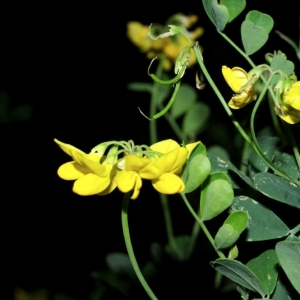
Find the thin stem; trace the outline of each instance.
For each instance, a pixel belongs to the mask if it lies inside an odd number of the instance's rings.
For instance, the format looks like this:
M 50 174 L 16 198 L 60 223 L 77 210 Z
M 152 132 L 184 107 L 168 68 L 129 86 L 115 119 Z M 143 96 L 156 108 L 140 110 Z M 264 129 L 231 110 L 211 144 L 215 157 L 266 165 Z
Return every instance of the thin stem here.
M 190 238 L 190 242 L 188 246 L 187 255 L 187 259 L 190 258 L 191 255 L 193 251 L 196 244 L 196 241 L 197 239 L 201 228 L 197 220 L 195 220 L 194 223 L 192 230 L 192 232 Z M 200 207 L 199 209 L 198 216 L 200 212 Z
M 124 237 L 127 250 L 129 257 L 130 260 L 134 270 L 140 282 L 151 299 L 158 299 L 154 294 L 149 286 L 146 281 L 142 274 L 135 257 L 131 241 L 129 228 L 128 219 L 128 208 L 130 197 L 129 199 L 130 193 L 125 193 L 124 196 L 121 215 L 123 232 Z
M 300 156 L 298 146 L 294 137 L 291 131 L 291 129 L 289 125 L 284 122 L 283 121 L 284 127 L 288 135 L 290 141 L 292 145 L 293 150 L 298 167 L 298 168 L 300 172 Z
M 243 56 L 253 68 L 256 67 L 256 66 L 248 55 L 237 46 L 227 35 L 221 32 L 217 32 L 236 50 L 236 51 L 241 54 L 242 58 Z
M 260 95 L 259 99 L 257 100 L 252 112 L 250 120 L 250 126 L 252 138 L 255 145 L 256 152 L 260 155 L 260 156 L 276 174 L 288 180 L 293 182 L 298 186 L 300 186 L 300 182 L 288 174 L 287 174 L 279 168 L 272 163 L 266 156 L 260 148 L 259 143 L 258 145 L 257 139 L 255 134 L 254 123 L 254 119 L 259 106 L 261 103 L 270 83 L 272 79 L 272 76 L 270 76 L 263 90 Z
M 176 135 L 177 135 L 178 139 L 182 141 L 182 140 L 187 141 L 187 138 L 185 134 L 182 130 L 181 128 L 171 114 L 167 112 L 164 116 L 170 125 Z M 158 104 L 158 107 L 161 111 L 163 108 L 164 107 L 160 104 Z
M 207 228 L 203 222 L 199 217 L 195 211 L 194 211 L 184 193 L 179 194 L 181 195 L 187 207 L 191 213 L 198 222 L 209 241 L 220 258 L 226 258 L 222 251 L 218 250 L 217 249 L 215 246 L 214 240 L 211 235 Z
M 171 216 L 166 196 L 161 194 L 160 193 L 160 198 L 164 217 L 166 226 L 166 232 L 169 245 L 173 252 L 177 255 L 180 253 L 175 242 L 173 231 L 172 222 Z M 159 83 L 153 82 L 153 86 L 151 95 L 150 108 L 150 116 L 156 115 L 156 106 L 157 100 Z M 150 144 L 154 144 L 158 141 L 157 126 L 157 120 L 152 120 L 149 125 L 150 137 Z M 163 54 L 158 65 L 156 72 L 156 76 L 160 78 L 162 77 L 163 69 L 163 62 L 166 56 Z
M 243 137 L 249 144 L 251 146 L 255 149 L 255 147 L 252 141 L 240 125 L 238 121 L 236 120 L 222 95 L 212 79 L 205 66 L 202 59 L 202 55 L 201 53 L 198 45 L 195 45 L 193 48 L 199 64 L 201 69 L 207 80 L 211 86 L 223 106 L 223 107 L 233 123 L 239 132 Z

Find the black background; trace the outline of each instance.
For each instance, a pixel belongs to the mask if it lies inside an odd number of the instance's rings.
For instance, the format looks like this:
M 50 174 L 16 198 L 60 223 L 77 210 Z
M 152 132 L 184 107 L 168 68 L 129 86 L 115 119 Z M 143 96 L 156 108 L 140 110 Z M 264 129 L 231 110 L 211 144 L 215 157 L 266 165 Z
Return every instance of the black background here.
M 83 300 L 91 288 L 90 273 L 103 267 L 105 254 L 114 251 L 125 251 L 120 220 L 122 194 L 117 191 L 106 197 L 79 197 L 71 192 L 72 183 L 61 180 L 56 174 L 57 167 L 70 159 L 52 142 L 54 138 L 73 145 L 86 152 L 101 141 L 134 139 L 138 143 L 148 143 L 148 121 L 138 113 L 137 106 L 147 112 L 149 97 L 145 94 L 136 94 L 127 90 L 126 85 L 132 81 L 150 81 L 146 72 L 149 62 L 126 38 L 126 23 L 132 19 L 147 24 L 154 22 L 162 23 L 172 14 L 178 12 L 176 8 L 171 6 L 160 8 L 156 5 L 141 5 L 139 9 L 120 8 L 113 2 L 104 9 L 99 9 L 98 3 L 62 4 L 2 7 L 0 22 L 0 90 L 9 93 L 11 108 L 21 103 L 28 103 L 34 109 L 30 121 L 0 124 L 1 136 L 1 223 L 3 275 L 6 279 L 9 294 L 18 286 L 30 289 L 41 287 L 58 291 L 62 290 Z M 139 261 L 145 261 L 149 256 L 149 245 L 154 240 L 164 244 L 165 239 L 163 218 L 159 202 L 153 191 L 147 187 L 136 201 L 131 202 L 130 212 L 132 236 Z M 205 28 L 205 34 L 198 40 L 204 49 L 204 59 L 219 85 L 224 85 L 225 94 L 232 94 L 225 86 L 220 70 L 223 64 L 232 67 L 237 65 L 247 69 L 247 63 L 237 56 L 236 52 L 219 36 L 204 14 L 201 3 L 183 9 L 183 13 L 199 14 L 198 24 Z M 298 41 L 299 10 L 292 7 L 275 5 L 273 1 L 261 1 L 251 0 L 245 10 L 258 9 L 273 16 L 275 23 L 274 28 L 287 33 L 293 40 Z M 176 233 L 189 233 L 193 220 L 178 197 L 174 196 L 171 205 L 174 212 Z M 270 41 L 252 58 L 258 63 L 264 63 L 263 53 L 275 50 L 284 50 L 290 59 L 295 61 L 295 53 L 272 32 Z M 238 19 L 227 27 L 226 33 L 240 44 L 239 25 L 245 17 L 244 13 Z M 202 96 L 206 102 L 215 101 L 216 107 L 213 117 L 217 120 L 223 112 L 216 99 L 204 97 L 212 94 L 208 86 Z M 159 137 L 163 139 L 175 137 L 165 122 L 161 119 Z M 194 77 L 194 70 L 185 76 L 191 83 Z M 218 134 L 215 139 L 207 143 L 217 143 Z

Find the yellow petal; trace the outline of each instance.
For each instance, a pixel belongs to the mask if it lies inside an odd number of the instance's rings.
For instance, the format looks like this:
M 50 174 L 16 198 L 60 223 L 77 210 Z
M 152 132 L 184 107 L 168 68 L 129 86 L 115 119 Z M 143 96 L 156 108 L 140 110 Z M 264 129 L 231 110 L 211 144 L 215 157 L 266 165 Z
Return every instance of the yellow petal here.
M 138 176 L 137 175 L 136 180 L 133 193 L 131 197 L 132 200 L 135 200 L 138 196 L 140 192 L 140 190 L 142 186 L 142 179 Z
M 300 81 L 293 83 L 292 87 L 286 92 L 284 93 L 283 98 L 284 102 L 289 104 L 294 108 L 300 111 Z
M 87 167 L 93 173 L 101 177 L 105 177 L 110 175 L 109 174 L 111 170 L 111 165 L 105 164 L 107 165 L 103 165 L 90 159 L 92 156 L 90 155 L 78 153 L 77 158 L 80 162 L 82 166 L 83 165 Z M 99 156 L 98 157 L 100 160 Z
M 249 81 L 249 78 L 247 72 L 241 68 L 237 67 L 235 67 L 231 69 L 226 66 L 222 66 L 222 72 L 225 79 L 227 83 L 234 92 L 239 92 L 242 87 Z
M 83 196 L 93 195 L 98 194 L 104 190 L 106 189 L 110 182 L 110 177 L 100 177 L 92 173 L 90 173 L 75 181 L 73 188 L 73 192 Z
M 80 178 L 86 174 L 90 173 L 90 170 L 84 166 L 82 166 L 73 161 L 71 162 L 66 163 L 59 167 L 58 172 L 59 177 L 65 180 L 75 180 Z
M 133 155 L 126 155 L 125 160 L 125 169 L 128 171 L 134 171 L 138 173 L 141 178 L 148 179 L 152 179 L 157 178 L 160 174 L 159 170 L 158 169 L 154 164 L 153 166 L 153 162 L 151 159 L 144 157 L 140 157 Z
M 172 194 L 184 192 L 185 186 L 181 178 L 174 174 L 169 173 L 165 173 L 162 175 L 157 179 L 152 181 L 153 187 L 159 192 L 165 194 Z
M 175 149 L 168 153 L 162 156 L 152 163 L 160 170 L 160 174 L 167 173 L 165 172 L 172 173 L 178 173 L 180 172 L 182 167 L 185 163 L 187 159 L 188 154 L 188 150 L 185 148 L 181 147 Z
M 175 149 L 180 147 L 180 145 L 175 141 L 171 139 L 167 139 L 169 140 L 164 140 L 156 143 L 150 146 L 150 148 L 154 151 L 156 151 L 165 154 Z
M 297 110 L 290 106 L 281 106 L 279 110 L 277 107 L 274 107 L 276 113 L 281 119 L 290 124 L 294 124 L 299 122 L 300 120 L 300 111 Z
M 201 141 L 196 141 L 198 142 L 191 143 L 186 145 L 186 149 L 188 150 L 188 155 L 187 160 L 194 149 L 200 142 Z
M 137 175 L 138 176 L 137 172 L 133 171 L 129 171 L 123 170 L 117 173 L 116 182 L 117 186 L 121 192 L 126 193 L 133 189 L 135 185 L 136 179 Z

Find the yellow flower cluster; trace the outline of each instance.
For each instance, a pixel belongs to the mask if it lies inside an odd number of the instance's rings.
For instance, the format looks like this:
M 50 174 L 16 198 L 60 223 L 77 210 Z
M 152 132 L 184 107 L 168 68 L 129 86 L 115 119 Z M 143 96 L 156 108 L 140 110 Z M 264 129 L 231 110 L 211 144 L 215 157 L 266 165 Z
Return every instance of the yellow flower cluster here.
M 183 166 L 187 160 L 189 155 L 199 142 L 190 144 L 185 147 L 181 147 L 178 143 L 172 140 L 165 140 L 152 145 L 147 152 L 151 153 L 150 157 L 137 155 L 134 153 L 126 153 L 123 158 L 119 159 L 114 154 L 113 159 L 104 156 L 100 153 L 92 152 L 87 154 L 72 146 L 61 142 L 55 139 L 55 141 L 63 151 L 72 157 L 73 161 L 63 164 L 58 170 L 58 174 L 62 179 L 69 180 L 75 180 L 73 187 L 73 192 L 83 196 L 92 195 L 105 195 L 110 193 L 117 187 L 121 192 L 126 193 L 132 191 L 131 199 L 137 199 L 142 185 L 142 179 L 151 180 L 153 186 L 159 193 L 170 194 L 180 193 L 184 191 L 185 185 L 179 176 Z
M 290 89 L 289 89 L 285 92 L 282 95 L 282 100 L 284 105 L 280 105 L 280 108 L 275 106 L 275 111 L 278 116 L 286 122 L 290 124 L 294 124 L 299 122 L 300 120 L 300 81 L 296 81 L 298 82 L 293 83 Z
M 227 105 L 233 109 L 239 109 L 257 99 L 257 95 L 255 94 L 254 87 L 254 82 L 249 83 L 251 79 L 246 71 L 239 67 L 235 67 L 231 69 L 226 66 L 222 66 L 222 72 L 224 77 L 227 83 L 230 87 L 236 94 L 231 99 Z M 247 82 L 249 84 L 247 87 Z
M 160 55 L 162 53 L 166 54 L 166 58 L 163 66 L 165 70 L 170 70 L 175 63 L 177 58 L 184 47 L 189 45 L 190 43 L 181 33 L 175 36 L 163 38 L 164 39 L 151 40 L 148 35 L 149 29 L 149 25 L 144 25 L 136 21 L 132 21 L 127 23 L 127 35 L 131 42 L 138 47 L 141 52 L 146 53 L 146 57 L 150 59 Z M 178 24 L 182 27 L 186 29 L 190 28 L 197 20 L 199 18 L 195 15 L 187 16 L 181 14 L 177 14 L 175 19 Z M 197 27 L 194 31 L 188 32 L 190 39 L 194 42 L 198 38 L 203 35 L 204 29 L 201 27 Z M 191 54 L 189 65 L 192 65 L 196 63 L 196 58 L 193 52 Z

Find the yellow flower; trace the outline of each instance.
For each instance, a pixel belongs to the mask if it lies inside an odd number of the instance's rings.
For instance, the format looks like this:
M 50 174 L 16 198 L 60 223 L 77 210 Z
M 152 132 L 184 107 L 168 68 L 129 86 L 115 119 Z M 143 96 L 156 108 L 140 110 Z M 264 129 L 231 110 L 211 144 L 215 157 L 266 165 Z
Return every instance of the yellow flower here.
M 102 164 L 100 155 L 96 153 L 87 154 L 71 145 L 63 143 L 55 139 L 55 141 L 63 151 L 72 157 L 73 161 L 63 164 L 58 170 L 58 174 L 62 179 L 69 180 L 75 180 L 73 187 L 73 192 L 83 196 L 99 194 L 100 195 L 104 195 L 109 193 L 115 189 L 116 185 L 114 178 L 114 170 L 112 164 Z
M 298 82 L 293 83 L 290 89 L 283 93 L 282 98 L 283 102 L 288 105 L 280 105 L 280 107 L 276 106 L 274 108 L 276 113 L 281 119 L 290 124 L 294 124 L 299 122 L 300 120 L 300 81 L 296 81 Z
M 146 53 L 147 58 L 151 59 L 157 56 L 161 53 L 165 53 L 166 57 L 163 68 L 166 70 L 170 70 L 175 63 L 178 56 L 183 48 L 189 44 L 188 40 L 181 34 L 172 37 L 162 38 L 164 39 L 151 40 L 148 35 L 149 27 L 135 21 L 127 23 L 127 35 L 130 40 L 134 44 L 139 48 L 141 52 Z M 175 16 L 174 15 L 175 20 L 180 23 L 180 25 L 187 29 L 197 21 L 197 16 L 193 15 L 189 17 L 180 14 Z M 193 42 L 201 36 L 203 35 L 204 29 L 201 27 L 197 27 L 193 32 L 189 32 L 189 37 Z M 190 61 L 189 66 L 194 64 L 196 60 L 194 53 L 191 53 Z
M 222 72 L 225 79 L 227 83 L 233 91 L 237 94 L 232 97 L 227 105 L 233 109 L 239 109 L 243 107 L 253 101 L 257 99 L 257 96 L 254 91 L 254 83 L 252 83 L 247 86 L 241 91 L 242 87 L 246 85 L 251 79 L 248 75 L 246 71 L 239 67 L 235 67 L 231 69 L 226 66 L 222 66 Z
M 300 111 L 300 81 L 296 81 L 298 82 L 293 83 L 291 87 L 288 91 L 283 94 L 283 101 L 288 104 L 295 109 L 299 111 Z
M 179 144 L 172 140 L 166 140 L 153 144 L 150 148 L 155 151 L 164 154 L 156 159 L 153 163 L 154 167 L 155 165 L 159 171 L 159 175 L 156 179 L 152 180 L 152 184 L 155 189 L 161 193 L 166 194 L 170 194 L 179 193 L 183 192 L 185 188 L 185 184 L 178 175 L 180 175 L 182 168 L 186 161 L 188 157 L 189 153 L 188 149 L 180 146 Z M 192 150 L 193 147 L 188 147 Z
M 116 179 L 116 183 L 118 187 L 121 192 L 126 193 L 132 190 L 134 191 L 131 197 L 133 200 L 137 198 L 139 194 L 140 190 L 142 186 L 142 178 L 151 180 L 152 179 L 157 178 L 159 174 L 159 170 L 152 164 L 153 162 L 152 160 L 146 157 L 142 157 L 134 155 L 127 155 L 118 162 L 118 167 L 119 171 L 117 173 Z

